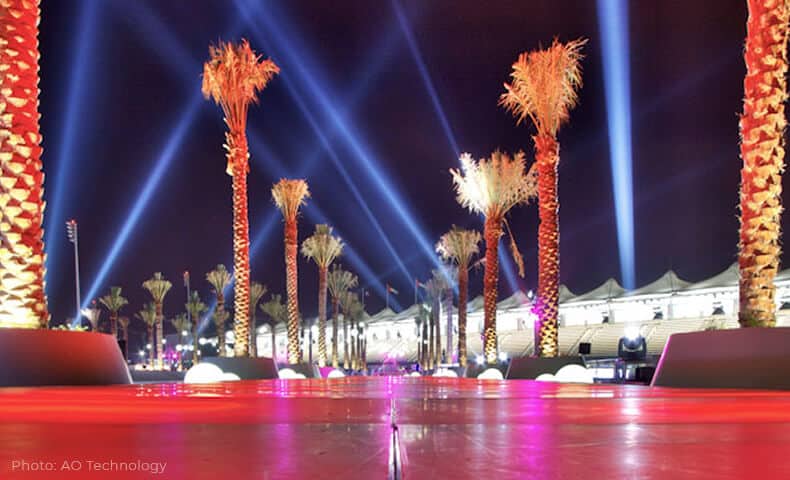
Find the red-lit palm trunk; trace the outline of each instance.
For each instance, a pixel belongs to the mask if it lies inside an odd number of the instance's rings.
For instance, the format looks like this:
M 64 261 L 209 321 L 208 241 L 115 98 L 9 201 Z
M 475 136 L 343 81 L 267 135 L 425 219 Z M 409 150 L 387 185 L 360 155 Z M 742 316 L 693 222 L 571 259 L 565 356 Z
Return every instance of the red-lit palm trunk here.
M 326 335 L 327 303 L 327 268 L 319 266 L 318 271 L 319 276 L 318 309 L 318 358 L 319 366 L 324 367 L 327 362 Z
M 333 331 L 332 336 L 332 365 L 335 369 L 339 367 L 338 342 L 338 325 L 339 305 L 339 301 L 333 297 L 332 302 L 333 311 L 332 324 Z
M 496 316 L 498 289 L 498 252 L 499 240 L 502 234 L 502 217 L 497 215 L 486 216 L 484 227 L 484 237 L 486 244 L 484 282 L 484 351 L 485 359 L 488 364 L 496 364 L 497 358 L 497 347 Z
M 298 290 L 297 251 L 297 238 L 298 234 L 296 218 L 286 218 L 284 228 L 287 301 L 287 307 L 288 321 L 287 325 L 288 347 L 288 362 L 291 364 L 296 364 L 300 362 L 301 358 L 299 344 L 299 323 Z
M 228 159 L 232 172 L 233 218 L 234 281 L 234 353 L 237 357 L 249 355 L 248 343 L 250 334 L 249 315 L 250 291 L 249 234 L 247 183 L 247 175 L 249 168 L 249 157 L 246 136 L 243 130 L 239 132 L 232 132 L 227 135 L 228 147 Z
M 742 327 L 769 327 L 775 325 L 775 289 L 774 280 L 779 267 L 782 202 L 782 175 L 784 168 L 784 131 L 786 126 L 785 107 L 787 96 L 787 49 L 789 10 L 788 2 L 773 0 L 748 0 L 749 15 L 744 56 L 747 69 L 744 85 L 744 110 L 740 120 L 742 168 L 741 172 L 739 260 L 740 277 L 739 288 L 739 322 Z
M 4 252 L 0 260 L 0 324 L 30 328 L 46 328 L 49 320 L 44 287 L 45 272 L 42 222 L 44 206 L 42 198 L 44 176 L 42 172 L 38 104 L 39 73 L 38 28 L 40 17 L 39 1 L 35 0 L 7 0 L 0 3 L 0 121 L 0 198 L 3 198 L 2 213 L 3 227 L 0 237 Z
M 467 306 L 468 298 L 468 265 L 460 264 L 458 271 L 458 286 L 459 290 L 458 301 L 458 345 L 457 343 L 459 365 L 465 368 L 467 361 L 466 338 Z
M 534 138 L 536 149 L 536 160 L 538 168 L 538 194 L 540 223 L 538 228 L 539 260 L 538 292 L 539 344 L 536 352 L 543 357 L 554 357 L 558 355 L 559 244 L 558 204 L 558 179 L 559 145 L 553 137 L 546 135 L 539 135 Z

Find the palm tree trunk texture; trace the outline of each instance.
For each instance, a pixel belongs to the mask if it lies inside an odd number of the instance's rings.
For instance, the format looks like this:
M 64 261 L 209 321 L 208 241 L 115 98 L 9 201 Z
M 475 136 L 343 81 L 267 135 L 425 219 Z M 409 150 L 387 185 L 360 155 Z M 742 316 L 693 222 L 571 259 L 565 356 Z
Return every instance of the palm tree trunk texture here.
M 348 318 L 344 315 L 343 323 L 344 327 L 344 369 L 350 369 L 349 341 L 349 331 Z
M 219 323 L 214 322 L 217 330 L 218 342 L 218 357 L 224 357 L 226 352 L 225 347 L 225 322 L 223 319 L 223 322 Z M 217 296 L 217 303 L 215 309 L 215 316 L 217 312 L 224 312 L 224 294 L 218 291 Z
M 336 299 L 333 298 L 332 301 L 333 312 L 332 323 L 333 330 L 332 335 L 332 364 L 333 368 L 339 368 L 338 341 L 338 325 L 339 303 Z
M 486 218 L 484 229 L 484 236 L 486 244 L 484 282 L 484 356 L 488 364 L 496 364 L 497 358 L 497 346 L 496 315 L 498 292 L 498 252 L 499 240 L 502 234 L 502 217 L 491 216 Z
M 128 350 L 128 329 L 123 327 L 122 332 L 122 337 L 124 341 L 124 357 L 127 362 L 129 361 Z
M 257 357 L 257 349 L 256 320 L 256 316 L 253 308 L 249 318 L 249 344 L 248 349 L 250 357 L 255 358 Z
M 4 251 L 0 261 L 0 323 L 27 328 L 47 328 L 49 316 L 44 285 L 45 269 L 42 221 L 44 210 L 41 135 L 39 129 L 38 97 L 39 79 L 38 25 L 40 18 L 39 0 L 7 0 L 0 3 L 0 68 L 1 82 L 0 97 L 3 113 L 0 123 L 0 198 L 4 198 L 2 211 L 3 229 L 0 238 Z
M 149 352 L 149 367 L 153 369 L 155 365 L 155 341 L 156 343 L 154 332 L 154 327 L 150 325 L 147 327 L 148 333 L 148 337 L 151 348 Z
M 193 345 L 192 356 L 192 364 L 197 365 L 199 360 L 198 359 L 199 351 L 198 330 L 198 326 L 199 318 L 192 318 L 192 341 Z
M 540 224 L 538 230 L 539 256 L 538 301 L 540 342 L 537 353 L 542 357 L 556 357 L 558 353 L 558 333 L 559 267 L 558 182 L 557 170 L 559 159 L 559 145 L 554 137 L 546 135 L 535 136 L 536 160 L 538 167 L 538 192 Z
M 747 36 L 744 55 L 747 72 L 744 82 L 744 110 L 740 120 L 742 168 L 741 172 L 739 260 L 740 275 L 739 290 L 739 322 L 742 327 L 769 327 L 775 325 L 775 292 L 774 279 L 779 268 L 782 177 L 784 158 L 785 102 L 787 98 L 787 50 L 789 7 L 785 1 L 767 0 L 748 0 L 749 16 L 747 24 Z
M 272 358 L 276 365 L 277 360 L 276 347 L 276 335 L 275 326 L 273 323 L 271 326 L 271 354 Z
M 163 313 L 163 305 L 158 301 L 155 305 L 156 311 L 156 346 L 155 344 L 157 362 L 158 368 L 164 368 L 163 345 L 163 322 L 164 318 Z
M 454 346 L 452 341 L 453 331 L 452 305 L 453 301 L 453 292 L 451 288 L 446 293 L 445 301 L 446 329 L 447 327 L 446 336 L 446 359 L 447 363 L 452 363 L 453 359 Z
M 320 367 L 326 366 L 327 360 L 326 337 L 327 301 L 327 268 L 323 267 L 319 267 L 318 272 L 319 276 L 318 309 L 318 362 Z
M 459 298 L 458 307 L 458 341 L 457 339 L 458 358 L 460 367 L 465 367 L 467 362 L 466 339 L 467 306 L 468 298 L 468 265 L 459 265 L 458 276 Z
M 299 327 L 298 288 L 297 253 L 297 224 L 296 219 L 287 219 L 285 223 L 285 251 L 287 303 L 287 307 L 288 321 L 287 325 L 288 347 L 288 362 L 291 364 L 296 364 L 300 362 Z
M 239 357 L 248 355 L 250 283 L 248 202 L 247 192 L 248 154 L 246 137 L 244 132 L 228 133 L 228 159 L 232 169 L 233 213 L 234 287 L 234 354 Z
M 110 332 L 113 337 L 117 340 L 118 334 L 117 326 L 118 312 L 116 311 L 111 311 L 109 316 L 110 326 Z

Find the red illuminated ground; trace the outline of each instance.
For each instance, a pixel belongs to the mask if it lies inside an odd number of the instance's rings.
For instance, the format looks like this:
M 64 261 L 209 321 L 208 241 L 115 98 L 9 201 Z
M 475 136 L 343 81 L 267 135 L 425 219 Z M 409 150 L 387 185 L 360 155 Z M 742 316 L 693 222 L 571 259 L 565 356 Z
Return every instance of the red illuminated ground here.
M 0 478 L 75 478 L 302 479 L 315 478 L 374 479 L 387 477 L 390 435 L 390 411 L 394 408 L 400 437 L 404 479 L 625 478 L 708 478 L 713 479 L 790 478 L 790 392 L 671 390 L 642 387 L 557 385 L 522 381 L 495 382 L 463 379 L 353 378 L 334 380 L 253 381 L 201 386 L 177 385 L 18 389 L 0 389 Z M 163 475 L 88 471 L 88 461 L 167 462 Z M 52 462 L 58 470 L 52 473 L 13 471 L 14 462 Z M 62 471 L 63 461 L 81 461 L 82 472 Z

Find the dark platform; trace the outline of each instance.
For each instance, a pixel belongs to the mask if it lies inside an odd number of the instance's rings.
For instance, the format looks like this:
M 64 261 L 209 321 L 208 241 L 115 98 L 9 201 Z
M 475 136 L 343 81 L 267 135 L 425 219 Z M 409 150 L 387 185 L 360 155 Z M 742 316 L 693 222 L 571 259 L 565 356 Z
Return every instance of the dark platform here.
M 391 409 L 395 408 L 404 479 L 587 479 L 592 478 L 695 479 L 790 478 L 790 427 L 790 391 L 692 390 L 623 386 L 549 384 L 529 381 L 484 381 L 443 378 L 348 377 L 334 380 L 246 381 L 201 386 L 179 384 L 57 388 L 0 388 L 0 479 L 52 478 L 56 479 L 153 478 L 149 475 L 99 472 L 32 474 L 11 470 L 14 458 L 59 462 L 64 459 L 167 462 L 165 473 L 154 478 L 195 479 L 237 478 L 276 479 L 385 479 L 388 471 Z

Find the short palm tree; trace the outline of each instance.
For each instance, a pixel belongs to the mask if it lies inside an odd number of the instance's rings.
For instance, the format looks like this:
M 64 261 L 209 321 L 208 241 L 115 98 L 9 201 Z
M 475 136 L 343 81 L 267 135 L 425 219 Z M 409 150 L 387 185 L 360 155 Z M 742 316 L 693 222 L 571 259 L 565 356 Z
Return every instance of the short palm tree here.
M 329 266 L 342 252 L 344 245 L 341 239 L 332 235 L 332 227 L 324 224 L 320 224 L 315 227 L 315 233 L 302 242 L 302 254 L 316 263 L 319 277 L 318 288 L 318 360 L 319 366 L 324 367 L 327 362 L 326 337 L 327 302 L 327 278 Z
M 445 262 L 453 262 L 457 266 L 458 290 L 458 350 L 459 366 L 464 367 L 467 363 L 466 336 L 468 291 L 468 274 L 472 259 L 479 253 L 479 244 L 481 240 L 481 234 L 475 230 L 466 230 L 453 226 L 451 230 L 442 236 L 436 246 L 436 250 Z
M 359 315 L 359 313 L 363 308 L 358 295 L 352 291 L 348 290 L 341 296 L 340 305 L 343 312 L 344 336 L 344 360 L 343 364 L 345 369 L 356 369 L 356 363 L 355 358 L 356 354 L 355 343 L 351 341 L 350 334 L 355 328 L 355 320 Z
M 282 179 L 272 187 L 272 195 L 276 205 L 280 210 L 284 218 L 284 231 L 286 278 L 286 285 L 288 316 L 287 332 L 288 336 L 288 363 L 293 364 L 300 362 L 299 335 L 299 322 L 300 316 L 298 302 L 298 276 L 297 265 L 298 243 L 298 232 L 297 219 L 300 208 L 310 196 L 308 185 L 306 181 L 299 179 Z
M 260 306 L 261 311 L 266 315 L 266 323 L 270 326 L 271 342 L 271 353 L 272 359 L 276 362 L 277 360 L 276 345 L 276 326 L 280 323 L 286 322 L 288 317 L 286 305 L 283 302 L 280 294 L 273 294 L 271 299 Z
M 511 84 L 505 84 L 505 92 L 500 98 L 500 104 L 513 113 L 519 123 L 530 120 L 538 131 L 534 138 L 538 173 L 539 223 L 538 236 L 539 245 L 538 312 L 540 343 L 538 350 L 540 356 L 553 357 L 558 355 L 559 264 L 558 181 L 559 146 L 557 135 L 560 127 L 569 120 L 569 112 L 576 105 L 582 78 L 580 62 L 582 58 L 581 50 L 587 40 L 579 39 L 563 44 L 555 39 L 551 46 L 544 50 L 522 53 L 512 67 Z
M 96 305 L 95 299 L 90 307 L 81 309 L 80 313 L 88 320 L 90 324 L 93 331 L 98 331 L 99 324 L 101 311 Z
M 216 46 L 209 46 L 210 59 L 204 64 L 202 91 L 206 99 L 211 98 L 221 106 L 228 129 L 226 135 L 227 165 L 226 172 L 232 176 L 234 271 L 235 275 L 234 312 L 235 356 L 248 356 L 250 267 L 249 262 L 249 230 L 247 184 L 246 176 L 249 170 L 249 154 L 246 135 L 246 126 L 249 104 L 259 101 L 257 95 L 280 70 L 271 59 L 263 59 L 253 51 L 246 39 L 238 44 L 221 42 Z
M 150 294 L 156 309 L 157 318 L 156 331 L 156 345 L 153 347 L 156 352 L 157 363 L 160 368 L 164 366 L 163 357 L 163 323 L 164 319 L 163 310 L 163 305 L 164 299 L 168 292 L 172 288 L 172 283 L 165 279 L 161 272 L 155 272 L 153 277 L 145 281 L 142 285 Z
M 739 285 L 739 322 L 742 327 L 770 327 L 776 324 L 775 313 L 776 309 L 774 280 L 779 268 L 782 203 L 782 176 L 785 166 L 784 136 L 786 127 L 785 104 L 787 100 L 787 46 L 790 5 L 785 1 L 748 0 L 749 13 L 744 54 L 747 70 L 744 82 L 744 108 L 740 119 L 741 155 L 744 164 L 741 171 L 739 257 L 740 278 Z
M 335 265 L 329 274 L 327 280 L 328 289 L 331 297 L 332 309 L 332 326 L 333 330 L 332 335 L 332 366 L 339 369 L 338 338 L 338 319 L 340 310 L 341 300 L 352 289 L 356 287 L 358 283 L 358 279 L 356 275 Z
M 192 354 L 192 364 L 195 365 L 199 362 L 199 351 L 198 328 L 200 324 L 202 315 L 209 309 L 206 304 L 202 302 L 198 291 L 192 290 L 188 301 L 185 305 L 186 310 L 188 311 L 192 321 L 191 327 L 193 347 Z
M 260 300 L 267 291 L 267 286 L 257 282 L 252 282 L 250 288 L 250 328 L 249 355 L 252 357 L 257 357 L 257 337 L 256 333 L 257 323 L 257 317 L 256 313 Z
M 431 304 L 431 310 L 429 320 L 430 323 L 429 368 L 437 368 L 440 362 L 442 349 L 441 344 L 440 312 L 442 303 L 452 291 L 444 272 L 440 270 L 432 270 L 432 277 L 425 284 L 425 289 L 429 300 Z
M 128 335 L 129 317 L 123 316 L 118 318 L 118 324 L 120 327 L 121 333 L 121 337 L 124 343 L 124 357 L 128 363 L 129 359 L 128 354 Z
M 503 224 L 509 211 L 516 206 L 527 202 L 537 194 L 536 181 L 534 168 L 527 173 L 523 151 L 511 157 L 504 153 L 497 151 L 488 158 L 475 162 L 469 154 L 463 154 L 460 159 L 462 164 L 462 170 L 451 170 L 459 203 L 473 212 L 484 215 L 485 219 L 483 235 L 485 242 L 484 305 L 484 353 L 488 364 L 494 364 L 497 360 L 496 315 L 496 306 L 498 295 L 498 244 L 503 232 Z M 511 248 L 518 263 L 520 272 L 523 273 L 523 266 L 511 235 Z
M 191 322 L 186 313 L 180 313 L 170 320 L 171 324 L 176 331 L 177 332 L 178 344 L 181 345 L 180 365 L 183 366 L 183 357 L 185 349 L 184 338 L 191 330 Z
M 122 287 L 111 287 L 109 294 L 104 296 L 99 299 L 100 303 L 108 310 L 110 322 L 110 333 L 117 338 L 117 323 L 119 310 L 124 306 L 128 304 L 128 300 L 121 295 Z
M 225 299 L 224 294 L 225 290 L 233 280 L 233 276 L 229 273 L 223 264 L 219 264 L 215 269 L 206 274 L 206 279 L 210 284 L 216 299 L 216 303 L 213 318 L 215 325 L 222 329 L 222 337 L 217 339 L 222 348 L 219 349 L 219 356 L 225 356 L 225 338 L 224 334 L 225 330 L 225 322 L 229 316 L 225 308 Z M 218 316 L 216 312 L 222 312 Z
M 226 357 L 226 325 L 227 321 L 231 314 L 223 307 L 223 309 L 215 308 L 213 315 L 217 337 L 218 345 L 217 344 L 218 356 L 222 357 Z
M 141 320 L 146 325 L 148 334 L 149 366 L 154 369 L 155 363 L 155 345 L 156 341 L 154 331 L 154 329 L 157 324 L 157 310 L 156 305 L 152 302 L 151 302 L 144 305 L 143 309 L 136 314 L 137 318 Z

